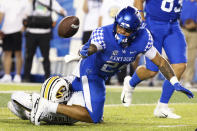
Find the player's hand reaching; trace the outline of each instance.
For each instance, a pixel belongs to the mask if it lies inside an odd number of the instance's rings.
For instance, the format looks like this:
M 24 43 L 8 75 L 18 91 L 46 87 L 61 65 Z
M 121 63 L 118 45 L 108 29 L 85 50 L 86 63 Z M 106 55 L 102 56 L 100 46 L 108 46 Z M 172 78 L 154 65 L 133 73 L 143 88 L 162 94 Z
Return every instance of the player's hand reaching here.
M 88 57 L 88 52 L 89 44 L 86 43 L 82 48 L 83 49 L 79 50 L 79 55 L 83 57 L 81 58 L 85 58 Z
M 189 90 L 185 88 L 179 83 L 175 83 L 174 86 L 175 90 L 178 91 L 179 91 L 185 94 L 190 98 L 193 98 L 194 97 L 193 93 Z

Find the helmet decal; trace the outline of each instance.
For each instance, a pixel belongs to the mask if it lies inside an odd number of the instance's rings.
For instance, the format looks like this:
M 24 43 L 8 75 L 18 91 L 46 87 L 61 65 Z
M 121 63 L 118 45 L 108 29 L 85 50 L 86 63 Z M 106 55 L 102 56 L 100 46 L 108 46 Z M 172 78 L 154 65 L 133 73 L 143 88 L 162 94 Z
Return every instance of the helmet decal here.
M 42 86 L 41 91 L 41 97 L 42 97 L 50 101 L 55 102 L 61 103 L 62 102 L 68 101 L 70 97 L 71 91 L 70 92 L 71 85 L 69 81 L 58 76 L 54 76 L 52 77 L 51 77 L 46 80 L 45 81 Z

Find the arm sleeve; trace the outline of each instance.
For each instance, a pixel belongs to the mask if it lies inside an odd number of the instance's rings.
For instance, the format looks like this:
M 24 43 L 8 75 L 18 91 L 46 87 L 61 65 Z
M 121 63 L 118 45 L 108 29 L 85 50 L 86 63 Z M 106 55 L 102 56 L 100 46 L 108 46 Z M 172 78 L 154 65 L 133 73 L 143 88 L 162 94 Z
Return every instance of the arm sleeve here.
M 144 49 L 144 53 L 145 53 L 153 46 L 153 42 L 154 42 L 151 34 L 149 30 L 147 29 L 146 29 L 148 37 L 148 39 L 146 45 Z
M 148 40 L 147 43 L 144 49 L 144 55 L 150 59 L 151 60 L 156 56 L 157 50 L 153 45 L 153 41 L 154 42 L 151 34 L 149 30 L 147 29 L 146 29 L 148 37 L 147 36 Z
M 151 60 L 156 56 L 157 50 L 153 45 L 144 55 Z
M 104 41 L 104 35 L 102 27 L 100 28 L 98 28 L 92 32 L 91 37 L 91 44 L 93 44 L 97 47 L 98 51 L 104 50 L 106 47 L 106 45 Z

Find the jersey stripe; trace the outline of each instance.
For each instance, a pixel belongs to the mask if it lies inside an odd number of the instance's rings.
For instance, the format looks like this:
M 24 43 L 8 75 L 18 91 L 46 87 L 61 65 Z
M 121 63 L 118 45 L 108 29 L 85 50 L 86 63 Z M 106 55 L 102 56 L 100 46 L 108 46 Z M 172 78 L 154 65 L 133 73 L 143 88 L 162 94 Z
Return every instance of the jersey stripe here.
M 89 87 L 88 80 L 87 76 L 82 76 L 83 89 L 85 102 L 86 106 L 88 109 L 88 110 L 92 112 L 92 108 L 91 101 L 90 91 Z

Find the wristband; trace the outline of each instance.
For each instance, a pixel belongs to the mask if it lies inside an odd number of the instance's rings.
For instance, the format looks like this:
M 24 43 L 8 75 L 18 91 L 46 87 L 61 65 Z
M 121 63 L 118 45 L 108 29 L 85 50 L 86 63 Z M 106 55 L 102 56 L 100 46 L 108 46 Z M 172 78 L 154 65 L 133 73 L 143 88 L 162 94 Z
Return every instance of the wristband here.
M 176 76 L 172 76 L 174 77 L 170 78 L 170 82 L 173 86 L 175 83 L 179 83 L 179 82 Z
M 143 10 L 138 10 L 139 12 L 143 12 Z

